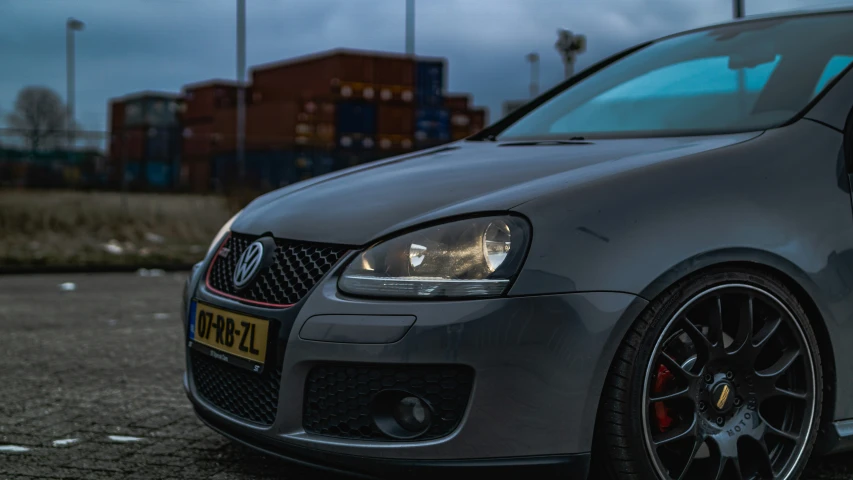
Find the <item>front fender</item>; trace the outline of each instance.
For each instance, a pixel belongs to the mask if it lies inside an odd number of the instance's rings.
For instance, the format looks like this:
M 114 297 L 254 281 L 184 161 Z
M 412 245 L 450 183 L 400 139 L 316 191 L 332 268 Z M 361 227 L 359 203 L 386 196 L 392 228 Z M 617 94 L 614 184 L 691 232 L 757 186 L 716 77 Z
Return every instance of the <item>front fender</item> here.
M 747 262 L 765 265 L 786 274 L 808 294 L 821 313 L 830 338 L 837 345 L 853 342 L 853 218 L 849 186 L 843 169 L 842 134 L 810 120 L 801 120 L 793 125 L 768 132 L 752 140 L 732 146 L 651 165 L 535 199 L 516 208 L 533 222 L 533 237 L 527 261 L 509 295 L 520 295 L 588 291 L 615 291 L 636 294 L 651 301 L 672 283 L 698 270 L 720 263 Z M 840 378 L 853 378 L 853 358 L 836 347 L 834 360 Z M 853 402 L 838 403 L 835 418 L 853 418 Z M 853 383 L 838 382 L 838 399 L 853 398 Z

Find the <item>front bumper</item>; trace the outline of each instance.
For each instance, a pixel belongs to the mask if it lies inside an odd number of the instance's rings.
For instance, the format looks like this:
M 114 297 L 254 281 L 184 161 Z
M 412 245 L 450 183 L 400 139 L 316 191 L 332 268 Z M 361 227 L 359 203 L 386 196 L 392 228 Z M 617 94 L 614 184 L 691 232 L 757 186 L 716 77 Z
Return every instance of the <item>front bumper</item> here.
M 535 465 L 549 474 L 585 476 L 600 393 L 614 352 L 626 329 L 646 304 L 645 300 L 625 293 L 597 292 L 486 300 L 411 302 L 356 299 L 342 296 L 336 289 L 337 275 L 333 270 L 299 305 L 280 310 L 251 306 L 212 294 L 196 278 L 190 281 L 189 297 L 250 315 L 276 319 L 279 325 L 278 340 L 281 346 L 281 377 L 276 418 L 270 426 L 259 426 L 242 420 L 217 408 L 197 393 L 191 372 L 185 379 L 187 393 L 201 419 L 222 434 L 263 451 L 302 462 L 354 472 L 401 472 L 480 468 L 520 468 L 527 472 Z M 470 366 L 474 371 L 473 389 L 458 427 L 448 435 L 424 441 L 380 441 L 339 438 L 306 432 L 303 422 L 306 380 L 312 368 L 329 362 L 342 363 L 408 365 L 449 364 Z M 384 342 L 357 343 L 348 328 L 328 329 L 345 334 L 325 341 L 304 340 L 300 334 L 308 319 L 317 315 L 358 315 L 362 318 L 411 317 L 417 318 L 398 341 L 393 334 Z

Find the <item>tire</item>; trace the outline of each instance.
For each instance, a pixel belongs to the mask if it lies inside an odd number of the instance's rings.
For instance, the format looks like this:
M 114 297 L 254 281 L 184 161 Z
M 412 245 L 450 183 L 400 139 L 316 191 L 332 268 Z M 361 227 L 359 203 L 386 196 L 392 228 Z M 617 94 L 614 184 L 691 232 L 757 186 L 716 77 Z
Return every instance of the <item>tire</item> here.
M 721 479 L 740 478 L 798 479 L 812 451 L 820 422 L 823 387 L 821 360 L 816 338 L 803 307 L 782 282 L 772 276 L 748 269 L 733 268 L 701 272 L 672 286 L 652 302 L 633 325 L 619 347 L 605 383 L 596 424 L 593 467 L 596 477 L 623 480 L 698 478 Z M 693 344 L 693 353 L 686 361 L 676 360 L 670 370 L 668 361 L 676 359 L 665 348 L 689 350 Z M 688 391 L 673 400 L 655 401 L 665 396 L 657 390 Z M 771 414 L 792 430 L 778 433 L 769 419 Z M 707 311 L 708 326 L 701 326 L 687 315 L 699 316 Z M 685 426 L 690 435 L 666 444 Z M 720 339 L 713 346 L 695 332 Z M 743 351 L 753 360 L 733 362 Z M 730 457 L 732 447 L 751 451 Z M 724 371 L 728 362 L 736 366 L 738 372 Z M 735 340 L 724 330 L 737 328 Z M 784 319 L 773 320 L 774 307 Z M 675 412 L 677 428 L 669 426 Z M 788 367 L 783 367 L 788 357 L 795 357 Z M 783 461 L 786 448 L 791 448 L 787 461 Z M 659 387 L 674 380 L 675 386 Z M 690 404 L 696 409 L 690 420 Z M 737 347 L 737 337 L 746 339 Z M 778 349 L 780 360 L 772 360 Z M 765 456 L 759 454 L 763 442 Z M 741 337 L 748 328 L 752 334 Z M 725 347 L 727 335 L 732 344 Z M 794 440 L 781 434 L 795 435 Z M 774 463 L 773 453 L 780 452 Z M 679 373 L 687 379 L 678 381 Z M 695 443 L 703 439 L 704 447 Z

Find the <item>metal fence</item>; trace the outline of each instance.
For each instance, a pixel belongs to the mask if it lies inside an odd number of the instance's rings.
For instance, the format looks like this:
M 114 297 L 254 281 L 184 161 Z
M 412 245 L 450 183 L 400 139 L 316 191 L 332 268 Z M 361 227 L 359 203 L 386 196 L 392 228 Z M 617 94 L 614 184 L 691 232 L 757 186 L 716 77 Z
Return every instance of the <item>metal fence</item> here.
M 0 187 L 214 193 L 223 193 L 235 187 L 246 187 L 258 191 L 267 191 L 330 172 L 413 150 L 395 148 L 393 143 L 376 142 L 373 138 L 348 138 L 343 146 L 334 141 L 301 142 L 283 138 L 254 138 L 246 144 L 242 166 L 238 162 L 235 138 L 220 133 L 194 132 L 187 128 L 173 127 L 169 128 L 132 128 L 112 133 L 96 131 L 38 133 L 9 129 L 0 129 Z

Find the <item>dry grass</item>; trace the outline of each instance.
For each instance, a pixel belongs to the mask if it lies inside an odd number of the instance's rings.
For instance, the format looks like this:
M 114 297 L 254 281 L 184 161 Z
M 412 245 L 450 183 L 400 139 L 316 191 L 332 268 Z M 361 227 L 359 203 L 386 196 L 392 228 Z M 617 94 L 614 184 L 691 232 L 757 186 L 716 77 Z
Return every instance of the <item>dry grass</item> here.
M 109 193 L 30 191 L 0 191 L 0 267 L 47 266 L 158 265 L 189 264 L 201 259 L 214 235 L 230 215 L 229 203 L 222 197 L 157 194 L 127 194 L 124 202 L 120 193 Z

